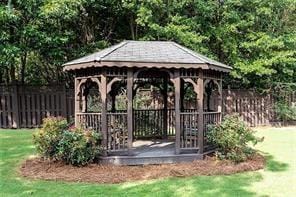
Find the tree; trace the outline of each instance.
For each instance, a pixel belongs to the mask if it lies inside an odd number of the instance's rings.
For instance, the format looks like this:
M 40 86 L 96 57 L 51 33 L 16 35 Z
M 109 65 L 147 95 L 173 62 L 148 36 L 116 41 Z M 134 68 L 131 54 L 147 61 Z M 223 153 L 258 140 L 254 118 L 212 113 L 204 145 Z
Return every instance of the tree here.
M 98 50 L 125 39 L 142 40 L 171 40 L 176 42 L 224 63 L 233 66 L 233 70 L 225 83 L 238 87 L 250 88 L 257 87 L 265 89 L 270 87 L 274 83 L 296 83 L 295 47 L 296 35 L 296 3 L 292 0 L 200 0 L 152 0 L 148 1 L 132 0 L 29 0 L 25 1 L 17 0 L 10 0 L 0 4 L 0 42 L 0 82 L 6 82 L 19 81 L 23 83 L 37 83 L 41 84 L 64 81 L 66 77 L 62 70 L 62 64 L 68 61 Z

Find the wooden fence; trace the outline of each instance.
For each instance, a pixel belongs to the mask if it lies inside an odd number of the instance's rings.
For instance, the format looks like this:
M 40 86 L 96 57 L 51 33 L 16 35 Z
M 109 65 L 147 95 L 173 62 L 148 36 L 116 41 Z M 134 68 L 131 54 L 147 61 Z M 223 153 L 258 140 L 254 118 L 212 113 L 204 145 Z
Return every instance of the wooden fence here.
M 69 120 L 74 116 L 74 93 L 73 89 L 67 89 L 63 86 L 46 86 L 42 87 L 26 86 L 19 86 L 13 85 L 11 86 L 0 86 L 0 128 L 31 128 L 40 126 L 43 118 L 50 116 L 61 116 L 65 117 Z M 270 125 L 270 123 L 277 120 L 276 114 L 274 110 L 274 98 L 270 95 L 262 95 L 253 91 L 241 90 L 223 90 L 223 115 L 235 113 L 239 113 L 244 121 L 250 126 L 255 126 Z M 296 104 L 296 93 L 292 93 L 288 99 L 291 104 Z
M 68 90 L 61 86 L 47 86 L 43 87 L 25 86 L 0 86 L 0 128 L 31 128 L 40 126 L 43 118 L 51 116 L 61 116 L 66 117 L 69 119 L 73 116 L 74 112 L 74 95 L 73 90 Z
M 238 113 L 246 123 L 250 126 L 262 126 L 269 125 L 274 122 L 278 121 L 277 115 L 275 111 L 275 98 L 270 94 L 260 94 L 254 91 L 242 90 L 223 90 L 223 115 L 229 114 Z M 289 105 L 296 105 L 296 92 L 292 92 L 287 98 Z

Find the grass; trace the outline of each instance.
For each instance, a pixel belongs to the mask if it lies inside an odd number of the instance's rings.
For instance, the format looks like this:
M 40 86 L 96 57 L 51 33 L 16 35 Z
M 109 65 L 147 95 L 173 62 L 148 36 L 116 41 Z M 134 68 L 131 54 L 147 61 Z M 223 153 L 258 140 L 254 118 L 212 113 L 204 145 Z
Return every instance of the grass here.
M 28 180 L 18 175 L 18 169 L 21 162 L 26 158 L 35 153 L 32 143 L 32 130 L 0 130 L 0 195 L 3 196 L 152 196 L 244 196 L 295 196 L 296 192 L 296 161 L 295 157 L 296 147 L 296 127 L 288 127 L 286 128 L 265 128 L 259 129 L 258 136 L 265 136 L 265 141 L 258 146 L 261 152 L 266 155 L 268 159 L 266 168 L 260 171 L 243 173 L 227 176 L 205 176 L 182 178 L 173 178 L 158 180 L 137 182 L 112 185 L 104 185 L 80 183 L 71 183 L 56 181 Z

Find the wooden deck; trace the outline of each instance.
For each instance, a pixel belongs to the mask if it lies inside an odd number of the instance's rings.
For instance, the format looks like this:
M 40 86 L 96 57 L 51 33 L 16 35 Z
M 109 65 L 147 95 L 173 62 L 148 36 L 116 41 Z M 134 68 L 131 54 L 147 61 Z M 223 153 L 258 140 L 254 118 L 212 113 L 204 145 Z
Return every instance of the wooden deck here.
M 127 155 L 117 155 L 111 156 L 101 157 L 99 163 L 105 164 L 126 165 L 136 165 L 159 164 L 170 163 L 191 162 L 197 160 L 203 159 L 203 154 L 198 154 L 197 151 L 192 152 L 185 154 L 175 154 L 175 145 L 174 141 L 154 140 L 138 140 L 133 143 L 133 148 L 132 152 Z

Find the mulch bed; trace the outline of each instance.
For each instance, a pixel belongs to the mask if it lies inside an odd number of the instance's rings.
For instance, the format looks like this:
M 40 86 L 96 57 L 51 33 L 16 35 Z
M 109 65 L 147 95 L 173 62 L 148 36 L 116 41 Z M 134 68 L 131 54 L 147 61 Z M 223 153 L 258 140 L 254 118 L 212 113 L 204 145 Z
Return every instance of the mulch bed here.
M 59 180 L 75 182 L 107 183 L 118 183 L 162 178 L 171 177 L 183 177 L 203 175 L 225 175 L 248 171 L 253 171 L 261 169 L 264 167 L 265 161 L 264 156 L 256 155 L 255 157 L 245 162 L 237 164 L 227 161 L 220 161 L 216 160 L 212 157 L 202 160 L 196 161 L 189 163 L 168 164 L 156 165 L 130 166 L 101 165 L 97 164 L 92 164 L 82 167 L 76 167 L 59 162 L 50 162 L 38 158 L 26 160 L 21 166 L 20 172 L 22 176 L 34 179 L 53 180 Z

